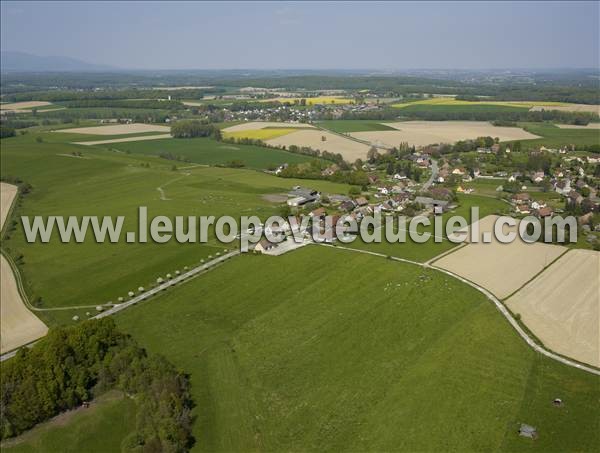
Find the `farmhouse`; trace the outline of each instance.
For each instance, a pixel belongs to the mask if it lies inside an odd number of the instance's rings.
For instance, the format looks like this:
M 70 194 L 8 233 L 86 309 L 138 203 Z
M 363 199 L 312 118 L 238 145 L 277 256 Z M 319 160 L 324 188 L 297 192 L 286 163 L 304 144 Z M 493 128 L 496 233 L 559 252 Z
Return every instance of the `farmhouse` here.
M 315 190 L 297 187 L 288 193 L 288 196 L 292 198 L 287 200 L 287 205 L 291 207 L 296 207 L 301 206 L 307 203 L 318 201 L 320 198 L 320 194 Z
M 272 250 L 277 247 L 277 244 L 275 244 L 269 241 L 265 238 L 264 238 L 259 241 L 259 243 L 255 245 L 254 251 L 262 253 L 267 252 Z

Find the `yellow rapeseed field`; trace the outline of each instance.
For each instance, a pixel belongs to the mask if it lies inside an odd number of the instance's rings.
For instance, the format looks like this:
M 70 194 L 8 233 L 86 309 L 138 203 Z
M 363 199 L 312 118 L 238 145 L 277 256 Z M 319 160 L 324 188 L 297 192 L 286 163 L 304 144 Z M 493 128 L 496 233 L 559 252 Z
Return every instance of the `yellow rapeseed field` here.
M 297 128 L 262 128 L 264 129 L 248 130 L 242 130 L 231 132 L 223 132 L 224 138 L 234 138 L 238 139 L 245 138 L 260 140 L 264 141 L 282 136 L 298 130 Z

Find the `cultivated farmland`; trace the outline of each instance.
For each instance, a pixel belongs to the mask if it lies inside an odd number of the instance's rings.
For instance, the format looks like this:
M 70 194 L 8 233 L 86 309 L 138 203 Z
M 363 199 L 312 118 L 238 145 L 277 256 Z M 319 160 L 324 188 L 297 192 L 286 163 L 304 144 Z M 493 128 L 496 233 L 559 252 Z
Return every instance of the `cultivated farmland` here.
M 80 142 L 73 142 L 74 144 L 88 146 L 100 145 L 109 144 L 131 142 L 141 141 L 170 139 L 172 135 L 168 134 L 160 134 L 156 135 L 147 135 L 131 137 L 126 137 L 113 139 L 101 140 L 86 141 Z
M 29 111 L 34 108 L 45 107 L 52 105 L 50 102 L 42 101 L 27 101 L 23 102 L 9 103 L 4 103 L 0 104 L 0 110 L 7 111 Z
M 239 139 L 246 138 L 256 140 L 260 140 L 264 141 L 275 138 L 283 136 L 298 130 L 294 128 L 261 128 L 263 129 L 251 130 L 245 130 L 230 132 L 223 132 L 223 138 L 230 138 Z
M 525 324 L 547 347 L 559 353 L 600 368 L 600 335 L 599 331 L 600 301 L 600 253 L 588 250 L 570 250 L 535 279 L 520 290 L 506 302 L 508 306 L 514 313 L 518 313 Z
M 309 147 L 316 150 L 333 152 L 341 154 L 346 161 L 353 162 L 358 158 L 365 159 L 370 148 L 367 144 L 356 141 L 330 132 L 317 130 L 300 130 L 284 136 L 266 141 L 270 146 L 287 147 L 294 145 L 300 147 Z
M 31 342 L 45 335 L 48 329 L 32 312 L 27 309 L 18 290 L 14 273 L 7 259 L 1 254 L 0 259 L 0 272 L 1 276 L 0 295 L 0 353 L 6 352 Z M 3 182 L 0 185 L 1 200 L 0 211 L 0 229 L 3 227 L 12 203 L 17 193 L 17 187 Z
M 505 245 L 494 239 L 491 243 L 471 243 L 435 261 L 434 265 L 450 271 L 475 283 L 487 289 L 499 298 L 503 299 L 512 294 L 535 276 L 568 249 L 564 247 L 542 243 L 525 243 L 519 239 Z M 480 233 L 486 233 L 486 226 L 490 226 L 493 222 L 486 218 L 480 221 Z M 516 230 L 505 228 L 507 233 Z
M 268 128 L 282 128 L 286 129 L 291 128 L 314 128 L 314 126 L 307 124 L 301 123 L 297 123 L 257 121 L 253 121 L 251 122 L 246 122 L 235 125 L 222 129 L 222 132 L 231 133 L 243 131 L 251 131 L 263 129 Z
M 100 135 L 120 135 L 135 134 L 151 132 L 170 132 L 170 127 L 161 125 L 146 124 L 138 123 L 134 123 L 130 124 L 123 124 L 103 126 L 83 127 L 78 128 L 60 129 L 54 132 L 81 134 Z
M 385 123 L 398 131 L 394 131 L 352 132 L 351 136 L 377 145 L 389 147 L 398 145 L 403 142 L 407 142 L 411 145 L 420 146 L 437 143 L 453 143 L 459 140 L 472 139 L 483 136 L 497 137 L 502 141 L 522 140 L 535 139 L 539 137 L 516 127 L 497 127 L 488 122 L 470 121 L 409 121 L 408 122 Z

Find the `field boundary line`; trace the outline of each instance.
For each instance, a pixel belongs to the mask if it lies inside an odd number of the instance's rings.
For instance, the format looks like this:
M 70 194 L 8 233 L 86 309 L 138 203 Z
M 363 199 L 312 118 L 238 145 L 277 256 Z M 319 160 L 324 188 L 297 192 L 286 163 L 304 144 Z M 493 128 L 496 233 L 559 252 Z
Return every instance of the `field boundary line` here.
M 546 265 L 538 272 L 531 278 L 518 288 L 507 296 L 505 298 L 501 299 L 503 302 L 506 301 L 512 297 L 522 289 L 538 277 L 548 269 L 561 258 L 566 255 L 570 251 L 574 249 L 567 248 L 566 250 L 548 264 Z
M 318 243 L 318 245 L 376 256 L 415 265 L 425 268 L 441 272 L 449 276 L 453 277 L 474 288 L 483 294 L 492 302 L 513 328 L 521 337 L 533 350 L 561 363 L 595 375 L 600 376 L 600 370 L 593 367 L 562 356 L 547 349 L 543 346 L 539 345 L 521 326 L 508 309 L 498 298 L 485 288 L 470 281 L 450 271 L 425 263 L 421 263 L 403 258 L 391 256 L 366 250 L 355 249 L 349 247 L 330 245 L 331 244 Z

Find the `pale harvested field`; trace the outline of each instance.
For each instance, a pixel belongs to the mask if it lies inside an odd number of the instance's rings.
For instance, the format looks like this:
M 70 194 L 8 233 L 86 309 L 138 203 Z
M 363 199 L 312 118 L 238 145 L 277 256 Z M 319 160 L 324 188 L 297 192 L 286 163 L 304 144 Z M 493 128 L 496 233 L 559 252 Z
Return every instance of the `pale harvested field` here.
M 17 186 L 10 184 L 0 182 L 0 229 L 4 224 L 13 201 L 17 193 Z
M 103 126 L 84 127 L 78 128 L 61 129 L 54 132 L 60 132 L 80 134 L 101 135 L 121 135 L 154 132 L 170 132 L 170 126 L 137 123 L 131 124 L 123 124 Z
M 507 301 L 507 305 L 513 312 L 521 315 L 521 319 L 534 334 L 548 347 L 559 353 L 600 368 L 600 252 L 588 250 L 571 250 L 564 255 L 538 277 L 528 284 Z
M 396 146 L 403 142 L 407 142 L 411 145 L 420 146 L 443 143 L 454 143 L 459 140 L 472 139 L 483 136 L 497 137 L 502 141 L 535 139 L 539 137 L 520 128 L 510 127 L 497 127 L 488 122 L 472 121 L 407 121 L 409 122 L 382 123 L 399 130 L 397 131 L 381 131 L 359 132 L 349 133 L 352 137 L 375 144 L 377 146 L 391 147 Z
M 557 124 L 554 124 L 558 127 L 562 129 L 600 129 L 600 123 L 590 123 L 584 126 L 582 125 Z
M 309 124 L 299 123 L 275 122 L 269 122 L 253 121 L 239 124 L 222 129 L 222 131 L 228 133 L 244 131 L 257 130 L 268 128 L 313 128 L 315 127 Z
M 27 309 L 18 291 L 14 274 L 6 258 L 2 255 L 0 261 L 0 353 L 4 353 L 29 343 L 45 335 L 48 329 L 34 314 Z M 0 211 L 1 227 L 3 226 L 17 191 L 17 187 L 4 183 L 0 183 L 1 202 Z
M 507 244 L 494 240 L 490 243 L 470 243 L 454 252 L 447 255 L 434 262 L 434 266 L 448 270 L 461 276 L 489 290 L 500 299 L 504 299 L 519 289 L 567 250 L 565 247 L 537 242 L 532 244 L 517 240 Z M 493 221 L 496 216 L 488 216 L 479 222 L 479 234 L 492 231 Z M 516 231 L 516 227 L 513 229 L 505 228 L 505 232 Z
M 573 104 L 569 105 L 562 105 L 540 106 L 535 106 L 530 109 L 530 111 L 555 110 L 571 112 L 586 112 L 595 113 L 600 115 L 600 105 Z
M 152 140 L 165 139 L 172 138 L 170 134 L 162 134 L 158 135 L 154 135 L 133 137 L 129 137 L 114 139 L 94 141 L 72 142 L 75 144 L 88 146 L 106 144 L 128 142 L 141 141 Z
M 302 130 L 266 141 L 269 145 L 282 147 L 283 146 L 288 147 L 292 145 L 309 147 L 316 150 L 332 152 L 341 154 L 346 161 L 353 162 L 358 158 L 365 159 L 370 148 L 370 146 L 355 141 L 336 134 L 319 130 Z M 326 136 L 326 141 L 322 141 L 322 136 Z
M 43 107 L 51 105 L 51 102 L 41 101 L 25 101 L 27 102 L 6 103 L 0 104 L 0 110 L 26 110 L 34 108 Z

